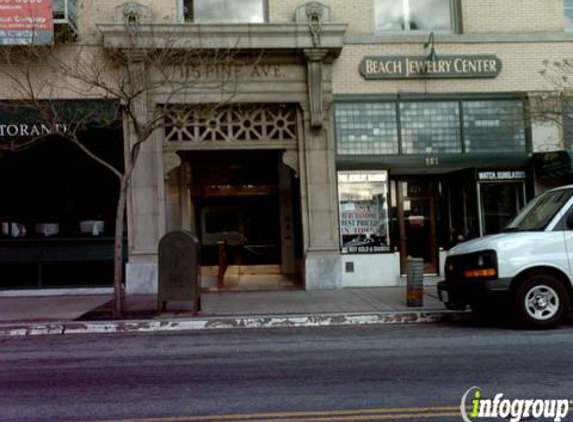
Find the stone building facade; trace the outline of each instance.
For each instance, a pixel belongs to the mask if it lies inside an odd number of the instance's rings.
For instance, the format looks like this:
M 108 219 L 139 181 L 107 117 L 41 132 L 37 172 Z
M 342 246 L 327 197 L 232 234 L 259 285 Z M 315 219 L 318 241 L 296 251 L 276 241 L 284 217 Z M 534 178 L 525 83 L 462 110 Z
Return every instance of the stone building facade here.
M 367 0 L 310 2 L 291 0 L 182 0 L 129 2 L 108 0 L 78 1 L 76 41 L 55 48 L 72 49 L 79 45 L 98 50 L 130 52 L 162 47 L 157 40 L 170 40 L 178 49 L 211 52 L 230 48 L 259 59 L 232 71 L 241 75 L 233 97 L 207 117 L 196 113 L 202 105 L 220 103 L 220 92 L 188 91 L 179 94 L 149 93 L 137 107 L 142 116 L 151 114 L 169 98 L 173 113 L 145 144 L 132 180 L 128 210 L 126 281 L 128 294 L 157 292 L 157 246 L 167 231 L 184 229 L 194 232 L 203 244 L 203 282 L 214 287 L 220 260 L 217 241 L 227 241 L 227 286 L 256 289 L 258 279 L 277 280 L 273 287 L 290 286 L 312 289 L 391 285 L 399 284 L 409 256 L 424 258 L 426 274 L 438 274 L 447 249 L 461 240 L 498 231 L 505 221 L 541 188 L 566 181 L 567 176 L 548 174 L 544 179 L 537 178 L 533 155 L 569 149 L 560 124 L 536 121 L 530 117 L 539 100 L 556 97 L 555 87 L 540 74 L 545 63 L 567 59 L 573 39 L 563 1 L 435 0 L 430 10 L 410 1 Z M 130 56 L 148 78 L 158 78 L 146 65 L 144 57 Z M 0 83 L 3 100 L 17 99 L 17 93 L 4 91 Z M 135 142 L 128 130 L 122 131 L 125 144 Z M 134 42 L 129 27 L 138 24 L 138 39 Z M 211 80 L 219 74 L 197 75 Z

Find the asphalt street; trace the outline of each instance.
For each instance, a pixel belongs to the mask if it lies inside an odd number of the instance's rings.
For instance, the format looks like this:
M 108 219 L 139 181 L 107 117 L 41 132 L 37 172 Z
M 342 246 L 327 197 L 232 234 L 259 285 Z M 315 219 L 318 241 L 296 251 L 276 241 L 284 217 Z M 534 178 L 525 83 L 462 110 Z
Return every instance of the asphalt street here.
M 0 338 L 0 421 L 157 421 L 165 422 L 188 421 L 359 421 L 364 420 L 459 421 L 462 395 L 477 385 L 485 398 L 500 393 L 511 399 L 573 399 L 573 323 L 552 331 L 522 331 L 482 324 L 458 323 L 452 324 L 278 329 L 175 333 L 45 336 Z M 573 420 L 571 410 L 564 420 Z

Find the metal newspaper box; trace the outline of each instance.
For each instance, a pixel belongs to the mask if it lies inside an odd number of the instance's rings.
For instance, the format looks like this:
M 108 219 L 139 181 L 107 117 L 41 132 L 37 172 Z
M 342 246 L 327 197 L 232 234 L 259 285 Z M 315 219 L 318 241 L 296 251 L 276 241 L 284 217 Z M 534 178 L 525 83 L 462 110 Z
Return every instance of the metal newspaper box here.
M 406 264 L 407 272 L 407 307 L 419 307 L 423 306 L 423 285 L 424 263 L 423 258 L 417 258 L 409 257 Z
M 193 301 L 195 313 L 201 309 L 200 262 L 200 242 L 190 231 L 173 231 L 164 235 L 159 244 L 159 255 L 158 260 L 159 274 L 158 297 L 158 307 L 160 312 L 166 310 L 166 302 L 171 301 Z

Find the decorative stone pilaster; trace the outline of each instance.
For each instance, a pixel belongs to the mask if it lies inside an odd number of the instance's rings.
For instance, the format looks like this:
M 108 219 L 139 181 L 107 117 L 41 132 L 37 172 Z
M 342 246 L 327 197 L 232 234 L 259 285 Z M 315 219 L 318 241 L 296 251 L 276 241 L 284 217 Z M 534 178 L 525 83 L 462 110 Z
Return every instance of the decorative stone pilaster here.
M 163 158 L 160 139 L 158 149 L 156 137 L 151 133 L 147 139 L 143 140 L 138 137 L 142 135 L 136 132 L 133 119 L 127 117 L 125 123 L 126 145 L 125 153 L 127 162 L 133 160 L 135 148 L 139 151 L 132 174 L 129 192 L 128 211 L 128 228 L 129 260 L 126 270 L 126 290 L 127 294 L 153 293 L 156 286 L 157 273 L 156 268 L 157 250 L 161 229 L 159 206 L 159 183 L 164 181 Z M 147 71 L 147 55 L 140 50 L 125 49 L 123 53 L 126 60 L 126 69 L 130 92 L 142 94 L 126 97 L 131 108 L 130 112 L 141 128 L 145 127 L 148 123 L 153 110 L 148 97 L 149 85 Z
M 312 129 L 318 130 L 322 128 L 323 122 L 323 61 L 329 52 L 324 49 L 306 49 L 304 53 L 307 60 L 308 85 L 311 120 L 311 125 Z
M 324 60 L 328 54 L 328 50 L 320 47 L 322 46 L 321 35 L 323 31 L 323 23 L 329 22 L 332 16 L 331 9 L 327 6 L 321 3 L 313 1 L 296 9 L 295 20 L 298 22 L 307 22 L 312 39 L 313 49 L 303 49 L 307 62 L 309 100 L 311 116 L 311 127 L 316 130 L 321 129 L 323 124 L 323 97 L 322 93 L 323 89 L 322 83 L 323 79 L 322 69 Z
M 342 284 L 341 257 L 339 249 L 339 241 L 335 151 L 333 133 L 328 115 L 323 116 L 324 122 L 322 130 L 316 130 L 311 127 L 311 111 L 310 105 L 306 110 L 303 106 L 305 129 L 305 133 L 302 139 L 303 160 L 304 170 L 301 174 L 301 182 L 304 186 L 303 213 L 303 221 L 305 225 L 305 265 L 304 270 L 305 288 L 309 290 L 320 289 L 340 288 Z M 326 97 L 328 105 L 332 97 L 329 92 Z

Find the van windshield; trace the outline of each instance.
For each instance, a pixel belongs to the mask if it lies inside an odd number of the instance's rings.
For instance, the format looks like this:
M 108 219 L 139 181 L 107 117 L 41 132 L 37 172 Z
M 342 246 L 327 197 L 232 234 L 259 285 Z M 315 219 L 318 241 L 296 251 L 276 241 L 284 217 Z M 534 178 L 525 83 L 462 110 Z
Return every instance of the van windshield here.
M 556 214 L 567 202 L 573 194 L 573 189 L 565 189 L 563 190 L 551 191 L 540 195 L 528 203 L 506 227 L 501 232 L 526 231 L 543 231 L 552 220 Z

